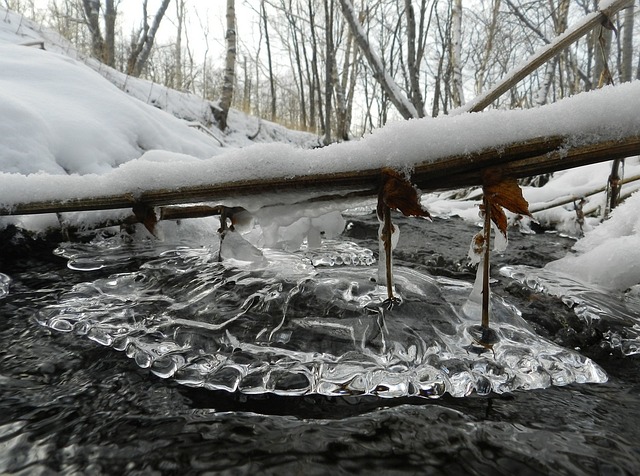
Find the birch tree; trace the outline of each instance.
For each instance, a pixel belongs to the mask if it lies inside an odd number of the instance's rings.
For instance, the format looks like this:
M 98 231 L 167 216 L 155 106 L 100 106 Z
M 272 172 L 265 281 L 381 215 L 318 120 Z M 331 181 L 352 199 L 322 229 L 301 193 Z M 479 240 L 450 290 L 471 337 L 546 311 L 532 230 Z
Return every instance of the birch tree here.
M 627 82 L 632 80 L 633 74 L 633 41 L 635 10 L 635 2 L 625 9 L 624 18 L 624 22 L 622 32 L 622 56 L 620 78 L 622 82 Z
M 185 18 L 186 0 L 176 0 L 176 23 L 177 27 L 175 47 L 175 83 L 174 87 L 178 89 L 182 89 L 184 84 L 183 72 L 184 66 L 182 58 L 182 45 L 183 27 L 185 23 Z
M 465 103 L 462 76 L 462 0 L 453 0 L 451 15 L 451 45 L 450 60 L 452 72 L 452 86 L 451 90 L 453 106 L 458 107 Z
M 226 52 L 224 76 L 220 100 L 217 106 L 213 110 L 214 115 L 219 127 L 222 131 L 226 130 L 228 126 L 228 114 L 233 97 L 235 77 L 236 47 L 236 27 L 235 0 L 227 0 L 226 19 L 226 33 L 225 37 L 226 45 Z

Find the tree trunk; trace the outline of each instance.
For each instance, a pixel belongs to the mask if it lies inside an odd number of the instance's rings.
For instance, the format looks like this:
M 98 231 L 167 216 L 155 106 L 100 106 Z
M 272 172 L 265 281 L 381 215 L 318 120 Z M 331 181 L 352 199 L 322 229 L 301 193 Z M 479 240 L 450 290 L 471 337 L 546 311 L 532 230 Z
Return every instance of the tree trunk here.
M 132 39 L 132 49 L 128 60 L 127 73 L 137 77 L 141 74 L 147 62 L 154 44 L 156 34 L 162 20 L 171 0 L 163 0 L 155 16 L 151 25 L 149 25 L 147 15 L 147 0 L 143 1 L 143 25 L 139 31 L 137 37 Z
M 227 129 L 228 125 L 228 114 L 231 104 L 234 90 L 235 74 L 236 50 L 236 31 L 235 0 L 227 0 L 226 23 L 227 23 L 226 40 L 226 50 L 225 67 L 222 91 L 218 107 L 214 109 L 214 117 L 218 123 L 218 127 L 223 131 Z
M 176 5 L 176 13 L 177 27 L 175 49 L 175 62 L 174 89 L 182 90 L 184 86 L 182 56 L 182 33 L 185 20 L 185 0 L 177 0 Z
M 307 109 L 304 76 L 302 66 L 302 56 L 300 50 L 300 45 L 305 43 L 300 41 L 298 33 L 298 26 L 296 20 L 296 16 L 293 9 L 292 0 L 289 0 L 288 4 L 286 7 L 283 2 L 282 7 L 288 21 L 293 49 L 295 66 L 296 67 L 298 91 L 300 101 L 301 119 L 301 125 L 305 130 L 308 122 L 307 117 Z
M 313 76 L 310 96 L 313 103 L 312 108 L 316 108 L 316 100 L 313 99 L 317 97 L 317 108 L 320 125 L 324 125 L 324 117 L 321 92 L 320 79 L 317 56 L 318 45 L 315 22 L 315 12 L 313 4 L 313 0 L 308 0 L 308 6 L 312 46 L 312 56 L 311 63 Z M 315 130 L 315 114 L 312 114 L 312 123 Z
M 271 49 L 268 27 L 268 21 L 266 9 L 264 0 L 261 0 L 261 14 L 265 37 L 265 43 L 267 51 L 269 75 L 271 99 L 271 121 L 275 121 L 276 117 L 276 101 L 275 80 L 273 72 Z
M 597 87 L 607 84 L 610 77 L 610 72 L 607 64 L 611 49 L 612 31 L 600 25 L 595 31 L 597 35 L 594 35 L 595 41 L 595 61 L 592 82 Z
M 462 79 L 461 53 L 462 43 L 462 0 L 454 0 L 451 12 L 451 44 L 450 59 L 452 71 L 452 99 L 454 107 L 459 107 L 465 103 Z
M 483 54 L 481 63 L 476 74 L 476 93 L 479 94 L 484 90 L 485 79 L 492 51 L 498 23 L 498 18 L 501 2 L 501 0 L 493 0 L 493 4 L 491 18 L 488 28 L 486 45 Z
M 333 0 L 324 0 L 325 20 L 326 45 L 325 74 L 325 112 L 324 135 L 324 144 L 327 145 L 331 143 L 331 129 L 333 82 L 333 57 L 335 53 L 333 45 L 333 18 L 334 14 L 333 9 L 334 7 Z
M 625 9 L 623 30 L 622 49 L 621 82 L 626 82 L 631 81 L 633 76 L 633 33 L 635 10 L 635 3 Z
M 104 38 L 103 38 L 100 26 L 100 12 L 101 4 L 100 0 L 82 0 L 82 4 L 86 22 L 91 36 L 91 47 L 92 55 L 101 61 L 103 60 L 104 46 Z
M 405 13 L 407 20 L 407 64 L 410 88 L 410 99 L 420 117 L 424 117 L 424 103 L 420 87 L 419 78 L 419 64 L 416 49 L 416 26 L 415 15 L 411 0 L 405 0 Z
M 113 0 L 105 0 L 105 10 L 104 14 L 105 26 L 105 32 L 102 61 L 109 66 L 115 67 L 115 25 L 117 14 L 116 7 Z

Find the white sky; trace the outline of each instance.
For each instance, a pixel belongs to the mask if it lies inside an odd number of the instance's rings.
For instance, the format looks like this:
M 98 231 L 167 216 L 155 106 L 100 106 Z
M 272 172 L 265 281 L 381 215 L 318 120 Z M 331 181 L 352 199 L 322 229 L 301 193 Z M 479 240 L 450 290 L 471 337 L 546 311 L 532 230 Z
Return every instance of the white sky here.
M 224 61 L 226 22 L 226 0 L 187 0 L 187 32 L 189 46 L 193 49 L 196 59 L 202 63 L 208 42 L 209 50 L 208 61 L 212 61 L 222 66 Z M 259 20 L 254 11 L 249 5 L 256 2 L 236 0 L 236 15 L 238 38 L 240 42 L 258 33 Z M 122 15 L 121 19 L 125 35 L 134 27 L 139 25 L 142 12 L 140 0 L 122 0 L 119 9 Z M 167 11 L 158 33 L 158 44 L 171 42 L 175 39 L 177 28 L 176 24 L 177 18 L 175 0 L 173 0 Z M 148 12 L 155 14 L 161 2 L 160 0 L 149 0 Z
M 223 63 L 224 47 L 224 39 L 226 28 L 226 0 L 187 0 L 187 35 L 192 49 L 197 59 L 204 54 L 207 48 L 207 41 L 209 46 L 209 61 Z M 236 7 L 237 28 L 240 42 L 258 34 L 259 20 L 252 7 L 255 1 L 236 0 Z M 125 36 L 140 24 L 142 13 L 142 0 L 121 0 L 118 8 L 120 25 Z M 176 36 L 176 0 L 172 0 L 159 29 L 157 43 L 162 44 L 172 41 Z M 148 14 L 155 15 L 162 0 L 148 0 Z M 51 0 L 34 0 L 36 7 L 44 10 Z

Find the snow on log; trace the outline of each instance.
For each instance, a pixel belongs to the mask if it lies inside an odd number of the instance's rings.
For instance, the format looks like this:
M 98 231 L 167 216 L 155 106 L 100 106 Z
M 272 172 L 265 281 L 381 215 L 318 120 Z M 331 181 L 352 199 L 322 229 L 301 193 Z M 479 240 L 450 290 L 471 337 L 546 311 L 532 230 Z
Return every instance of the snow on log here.
M 381 169 L 368 169 L 290 177 L 283 177 L 226 182 L 171 189 L 149 190 L 135 195 L 131 193 L 79 199 L 39 201 L 20 203 L 13 206 L 0 208 L 0 215 L 12 215 L 131 208 L 138 203 L 152 207 L 167 205 L 219 202 L 227 206 L 243 206 L 247 197 L 256 196 L 264 206 L 323 201 L 344 201 L 350 198 L 372 197 L 377 195 L 381 176 Z M 518 178 L 561 170 L 640 154 L 640 135 L 633 135 L 619 140 L 609 140 L 571 148 L 566 148 L 567 137 L 543 137 L 477 152 L 457 155 L 415 164 L 411 179 L 423 192 L 481 185 L 483 170 L 492 167 L 499 167 L 504 175 Z

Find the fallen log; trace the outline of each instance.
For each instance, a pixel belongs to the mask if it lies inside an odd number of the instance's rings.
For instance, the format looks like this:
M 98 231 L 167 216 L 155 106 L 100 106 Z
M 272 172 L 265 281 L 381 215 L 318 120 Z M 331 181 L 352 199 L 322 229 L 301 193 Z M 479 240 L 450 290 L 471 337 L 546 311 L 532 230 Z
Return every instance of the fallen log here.
M 381 174 L 379 167 L 366 170 L 358 170 L 336 173 L 312 174 L 301 176 L 235 181 L 170 189 L 147 190 L 135 195 L 131 193 L 66 200 L 36 201 L 0 207 L 0 215 L 17 215 L 131 208 L 135 206 L 156 207 L 170 205 L 215 203 L 233 207 L 245 196 L 264 196 L 269 198 L 264 205 L 282 205 L 328 201 L 343 201 L 355 198 L 375 197 L 378 192 Z M 610 140 L 574 147 L 566 146 L 567 138 L 562 136 L 537 138 L 496 148 L 488 148 L 477 152 L 451 156 L 415 164 L 411 178 L 412 182 L 424 192 L 482 185 L 483 170 L 497 166 L 505 176 L 522 178 L 640 154 L 640 135 L 634 135 L 617 140 Z M 212 210 L 205 208 L 202 213 L 209 214 Z

